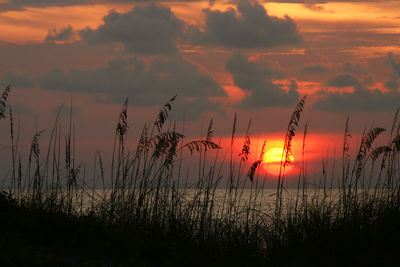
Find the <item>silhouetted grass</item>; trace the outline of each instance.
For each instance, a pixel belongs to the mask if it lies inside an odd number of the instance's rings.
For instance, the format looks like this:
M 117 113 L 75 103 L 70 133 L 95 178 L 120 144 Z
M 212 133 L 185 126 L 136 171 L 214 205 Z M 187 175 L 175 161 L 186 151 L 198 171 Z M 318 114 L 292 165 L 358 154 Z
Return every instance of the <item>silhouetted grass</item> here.
M 310 184 L 311 178 L 307 174 L 305 161 L 306 125 L 303 138 L 302 163 L 295 192 L 287 190 L 285 180 L 285 169 L 290 163 L 292 144 L 305 103 L 305 98 L 300 100 L 289 121 L 277 184 L 274 205 L 266 207 L 265 179 L 260 178 L 259 168 L 262 164 L 265 142 L 259 154 L 251 147 L 251 122 L 249 122 L 240 151 L 235 151 L 238 121 L 235 113 L 230 146 L 228 174 L 222 172 L 224 160 L 220 158 L 221 145 L 213 141 L 213 123 L 211 119 L 205 139 L 189 140 L 174 125 L 165 126 L 176 97 L 171 98 L 161 109 L 154 122 L 144 127 L 135 150 L 128 150 L 125 136 L 128 131 L 128 100 L 123 106 L 117 122 L 109 176 L 99 152 L 95 154 L 92 182 L 85 176 L 85 165 L 76 163 L 74 125 L 71 111 L 68 132 L 63 136 L 58 113 L 50 133 L 48 148 L 43 150 L 40 145 L 41 130 L 33 136 L 27 163 L 23 163 L 19 146 L 19 131 L 15 135 L 12 109 L 7 107 L 7 97 L 10 90 L 7 86 L 1 99 L 1 118 L 10 120 L 10 146 L 12 167 L 9 186 L 0 196 L 0 264 L 5 265 L 161 265 L 274 265 L 281 266 L 394 265 L 398 264 L 400 210 L 399 157 L 400 144 L 399 125 L 396 113 L 387 145 L 375 147 L 374 142 L 385 129 L 377 127 L 363 133 L 357 155 L 353 159 L 349 152 L 350 141 L 349 118 L 346 122 L 342 155 L 342 172 L 328 176 L 325 164 L 319 178 L 323 187 Z M 190 177 L 183 172 L 183 153 L 197 157 L 199 170 Z M 255 162 L 248 161 L 252 152 Z

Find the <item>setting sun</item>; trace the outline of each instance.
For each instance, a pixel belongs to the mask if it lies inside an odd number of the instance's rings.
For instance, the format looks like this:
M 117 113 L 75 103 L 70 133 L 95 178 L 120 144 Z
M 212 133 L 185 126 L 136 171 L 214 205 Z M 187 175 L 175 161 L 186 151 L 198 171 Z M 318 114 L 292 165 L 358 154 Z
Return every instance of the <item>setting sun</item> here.
M 275 147 L 270 149 L 264 154 L 263 158 L 264 168 L 267 172 L 269 174 L 274 176 L 278 176 L 279 174 L 281 162 L 283 158 L 282 159 L 283 151 L 283 147 Z M 290 165 L 288 165 L 285 170 L 285 172 L 289 172 L 294 168 Z M 291 162 L 293 162 L 294 158 L 291 154 L 289 157 Z

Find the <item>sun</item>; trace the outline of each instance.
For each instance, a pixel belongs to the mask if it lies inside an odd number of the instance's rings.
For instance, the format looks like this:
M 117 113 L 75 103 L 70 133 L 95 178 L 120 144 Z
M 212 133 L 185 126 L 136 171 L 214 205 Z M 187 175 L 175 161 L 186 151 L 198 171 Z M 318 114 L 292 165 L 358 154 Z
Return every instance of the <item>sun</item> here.
M 273 176 L 278 176 L 280 171 L 282 158 L 283 150 L 284 149 L 279 147 L 276 147 L 272 148 L 267 151 L 266 152 L 263 157 L 263 163 L 264 168 L 267 172 L 269 174 Z M 291 171 L 293 167 L 291 166 L 293 165 L 288 165 L 285 169 L 286 173 Z M 291 162 L 294 162 L 294 158 L 293 155 L 290 155 L 289 158 Z M 283 159 L 284 161 L 284 156 Z

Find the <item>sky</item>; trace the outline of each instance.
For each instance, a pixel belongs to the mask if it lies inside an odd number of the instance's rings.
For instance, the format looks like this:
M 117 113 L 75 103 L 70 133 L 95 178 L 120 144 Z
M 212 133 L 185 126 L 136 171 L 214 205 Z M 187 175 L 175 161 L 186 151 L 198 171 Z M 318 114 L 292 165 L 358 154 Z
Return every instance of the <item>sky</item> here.
M 355 142 L 364 129 L 377 126 L 390 129 L 395 112 L 400 105 L 400 6 L 398 1 L 348 0 L 273 0 L 269 1 L 231 0 L 202 1 L 190 0 L 175 1 L 105 0 L 1 0 L 0 8 L 0 87 L 11 85 L 10 103 L 22 123 L 21 138 L 28 145 L 35 131 L 47 128 L 47 136 L 60 105 L 68 107 L 72 101 L 78 146 L 83 159 L 88 159 L 97 149 L 106 151 L 111 148 L 116 120 L 126 97 L 129 102 L 128 114 L 131 139 L 137 138 L 144 124 L 153 121 L 160 107 L 170 98 L 177 95 L 171 114 L 172 121 L 185 128 L 185 135 L 192 137 L 203 137 L 211 117 L 214 122 L 214 134 L 224 139 L 231 135 L 234 113 L 238 119 L 238 135 L 245 133 L 250 118 L 252 120 L 251 135 L 259 143 L 266 138 L 271 149 L 282 140 L 295 104 L 303 97 L 308 96 L 298 129 L 300 138 L 306 122 L 308 126 L 309 155 L 317 161 L 341 145 L 346 117 L 350 115 L 350 127 Z M 8 142 L 7 133 L 0 135 L 2 145 Z

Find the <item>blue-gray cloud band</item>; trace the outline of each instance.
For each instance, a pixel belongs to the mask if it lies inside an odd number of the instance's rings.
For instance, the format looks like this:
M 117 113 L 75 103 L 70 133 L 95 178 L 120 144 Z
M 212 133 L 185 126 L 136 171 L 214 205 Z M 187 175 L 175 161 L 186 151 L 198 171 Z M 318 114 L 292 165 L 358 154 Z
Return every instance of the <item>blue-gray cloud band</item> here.
M 60 69 L 54 69 L 39 78 L 40 86 L 45 89 L 52 90 L 58 90 L 79 93 L 105 94 L 110 102 L 122 102 L 127 96 L 129 99 L 129 103 L 136 106 L 146 106 L 159 105 L 163 103 L 172 96 L 176 94 L 179 96 L 178 104 L 187 111 L 187 118 L 189 118 L 206 111 L 223 112 L 218 104 L 209 101 L 209 97 L 226 96 L 225 92 L 209 75 L 201 73 L 195 66 L 185 61 L 179 57 L 164 58 L 156 58 L 149 67 L 142 61 L 134 57 L 127 60 L 123 59 L 111 61 L 107 66 L 98 68 L 93 70 L 83 70 L 73 69 L 69 71 L 64 71 Z

